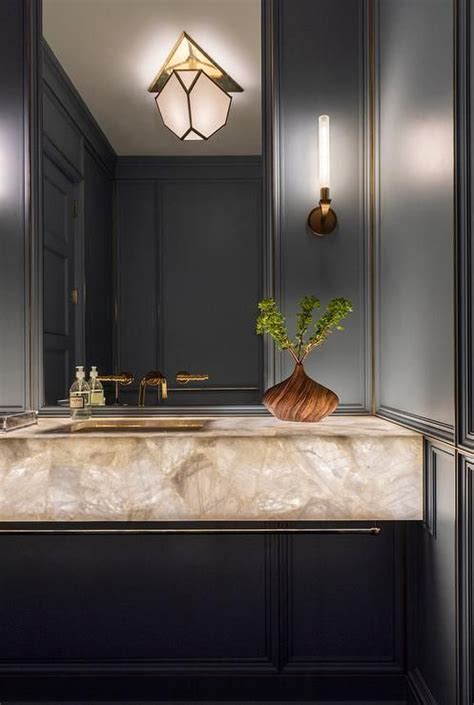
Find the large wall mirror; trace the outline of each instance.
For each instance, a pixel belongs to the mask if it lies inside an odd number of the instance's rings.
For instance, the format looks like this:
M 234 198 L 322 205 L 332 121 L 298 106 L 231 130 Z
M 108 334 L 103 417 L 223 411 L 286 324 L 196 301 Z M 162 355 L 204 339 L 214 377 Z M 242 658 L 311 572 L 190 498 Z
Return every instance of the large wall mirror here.
M 87 378 L 93 365 L 104 379 L 107 406 L 207 407 L 256 405 L 261 399 L 263 380 L 263 344 L 255 333 L 256 304 L 263 297 L 264 242 L 263 209 L 261 0 L 42 0 L 43 51 L 42 244 L 42 349 L 43 403 L 47 408 L 65 405 L 77 365 L 84 366 Z M 167 379 L 167 396 L 156 378 L 161 376 Z M 140 400 L 140 380 L 149 380 Z M 169 57 L 170 61 L 162 76 L 156 76 Z

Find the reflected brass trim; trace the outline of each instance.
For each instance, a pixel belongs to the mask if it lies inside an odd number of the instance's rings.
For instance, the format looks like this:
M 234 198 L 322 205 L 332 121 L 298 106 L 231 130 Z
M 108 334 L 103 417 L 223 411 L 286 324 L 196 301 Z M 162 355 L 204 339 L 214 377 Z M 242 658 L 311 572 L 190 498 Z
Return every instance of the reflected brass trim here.
M 104 375 L 100 375 L 96 378 L 102 382 L 108 382 L 117 383 L 125 386 L 129 385 L 134 382 L 134 377 L 132 373 L 128 372 L 123 372 L 118 374 Z
M 205 392 L 238 391 L 257 391 L 261 388 L 257 386 L 197 386 L 187 387 L 183 385 L 179 387 L 169 387 L 168 390 L 174 392 L 192 392 L 201 391 Z
M 353 534 L 378 536 L 381 532 L 381 527 L 372 526 L 368 528 L 240 528 L 236 527 L 230 528 L 144 528 L 134 529 L 130 528 L 120 529 L 65 529 L 0 529 L 0 534 L 6 535 L 23 534 L 29 535 L 40 534 L 72 534 L 105 535 L 133 534 L 138 535 L 146 534 L 167 535 L 209 535 L 232 534 L 291 534 L 317 534 L 336 535 L 340 534 L 349 535 Z
M 196 382 L 205 381 L 209 380 L 209 373 L 190 373 L 186 371 L 181 371 L 176 374 L 176 382 L 183 384 L 187 384 L 190 382 Z

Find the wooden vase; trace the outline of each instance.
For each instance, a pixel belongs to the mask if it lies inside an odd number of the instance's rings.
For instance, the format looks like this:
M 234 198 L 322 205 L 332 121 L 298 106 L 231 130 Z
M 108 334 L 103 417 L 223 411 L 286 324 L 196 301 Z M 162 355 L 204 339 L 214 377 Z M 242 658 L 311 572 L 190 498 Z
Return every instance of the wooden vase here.
M 281 420 L 303 422 L 318 422 L 332 413 L 338 405 L 340 399 L 334 392 L 308 377 L 301 363 L 297 363 L 291 376 L 266 391 L 263 398 L 263 402 L 267 409 L 276 417 Z

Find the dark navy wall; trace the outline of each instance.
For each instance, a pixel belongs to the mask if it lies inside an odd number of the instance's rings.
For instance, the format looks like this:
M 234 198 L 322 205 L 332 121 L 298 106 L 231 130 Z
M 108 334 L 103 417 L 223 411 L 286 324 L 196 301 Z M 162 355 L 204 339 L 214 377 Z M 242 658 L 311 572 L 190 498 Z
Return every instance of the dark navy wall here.
M 365 208 L 365 161 L 364 142 L 365 100 L 364 77 L 365 43 L 364 2 L 360 0 L 299 0 L 283 1 L 280 5 L 279 64 L 279 152 L 280 158 L 279 221 L 277 252 L 277 290 L 287 317 L 293 321 L 298 300 L 305 294 L 317 294 L 325 305 L 332 296 L 345 296 L 353 300 L 354 310 L 343 334 L 336 334 L 307 360 L 307 372 L 339 394 L 342 410 L 362 411 L 370 408 L 370 354 L 368 308 L 369 287 L 368 274 L 368 233 Z M 318 150 L 318 115 L 328 113 L 331 121 L 331 193 L 339 224 L 335 232 L 323 238 L 312 236 L 305 225 L 309 212 L 319 201 Z M 293 366 L 287 354 L 282 357 L 281 375 L 286 376 Z
M 85 359 L 87 366 L 96 365 L 101 372 L 106 373 L 113 370 L 114 321 L 114 280 L 113 276 L 114 256 L 113 211 L 113 177 L 87 147 L 84 152 L 84 184 L 83 188 L 84 210 L 84 263 L 85 285 Z
M 459 655 L 460 635 L 470 640 L 470 611 L 456 611 L 461 580 L 471 569 L 472 560 L 467 547 L 473 544 L 468 528 L 465 532 L 464 556 L 459 553 L 458 532 L 461 516 L 472 515 L 471 494 L 459 485 L 455 446 L 455 360 L 456 338 L 455 318 L 454 107 L 454 12 L 462 6 L 449 0 L 379 0 L 375 4 L 375 122 L 377 141 L 375 172 L 376 286 L 376 331 L 378 412 L 426 433 L 431 438 L 425 442 L 425 523 L 411 527 L 408 536 L 408 611 L 407 662 L 408 680 L 413 703 L 444 705 L 469 705 L 473 701 L 464 685 L 470 681 L 471 666 L 466 652 L 463 667 Z M 456 44 L 460 66 L 464 48 Z M 464 397 L 466 377 L 457 387 Z M 464 588 L 465 603 L 472 586 Z M 461 318 L 458 340 L 464 336 Z M 445 444 L 434 441 L 433 437 L 450 442 Z
M 29 301 L 26 286 L 28 271 L 27 259 L 29 243 L 27 200 L 27 150 L 26 133 L 27 107 L 25 103 L 27 84 L 27 65 L 25 61 L 23 39 L 25 32 L 23 4 L 20 0 L 6 0 L 0 3 L 0 24 L 1 30 L 0 53 L 0 82 L 2 86 L 2 97 L 0 101 L 0 408 L 11 411 L 20 410 L 28 403 L 27 390 L 29 377 L 27 335 Z
M 169 385 L 168 405 L 259 404 L 261 400 L 263 376 L 261 348 L 262 342 L 255 332 L 257 305 L 263 294 L 262 157 L 228 157 L 204 158 L 118 158 L 116 175 L 116 203 L 118 342 L 116 365 L 118 369 L 132 370 L 137 379 L 150 370 L 159 369 L 167 376 Z M 209 373 L 209 382 L 180 388 L 173 380 L 179 370 Z M 136 403 L 138 391 L 136 383 L 121 393 L 132 404 Z M 156 393 L 149 393 L 149 402 L 156 406 Z
M 378 87 L 378 247 L 377 339 L 379 355 L 379 408 L 386 415 L 403 420 L 453 441 L 454 411 L 454 240 L 453 83 L 453 3 L 449 0 L 379 0 L 378 37 L 377 41 Z

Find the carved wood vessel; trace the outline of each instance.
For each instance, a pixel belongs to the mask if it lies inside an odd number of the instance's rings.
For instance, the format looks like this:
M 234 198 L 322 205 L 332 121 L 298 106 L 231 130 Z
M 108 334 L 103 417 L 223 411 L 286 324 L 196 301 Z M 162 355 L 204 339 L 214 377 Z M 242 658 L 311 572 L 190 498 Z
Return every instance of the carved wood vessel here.
M 263 398 L 263 402 L 266 407 L 273 415 L 281 420 L 303 422 L 317 422 L 329 415 L 335 410 L 339 402 L 338 396 L 329 389 L 316 382 L 306 375 L 304 368 L 301 363 L 297 363 L 291 376 L 266 391 Z

